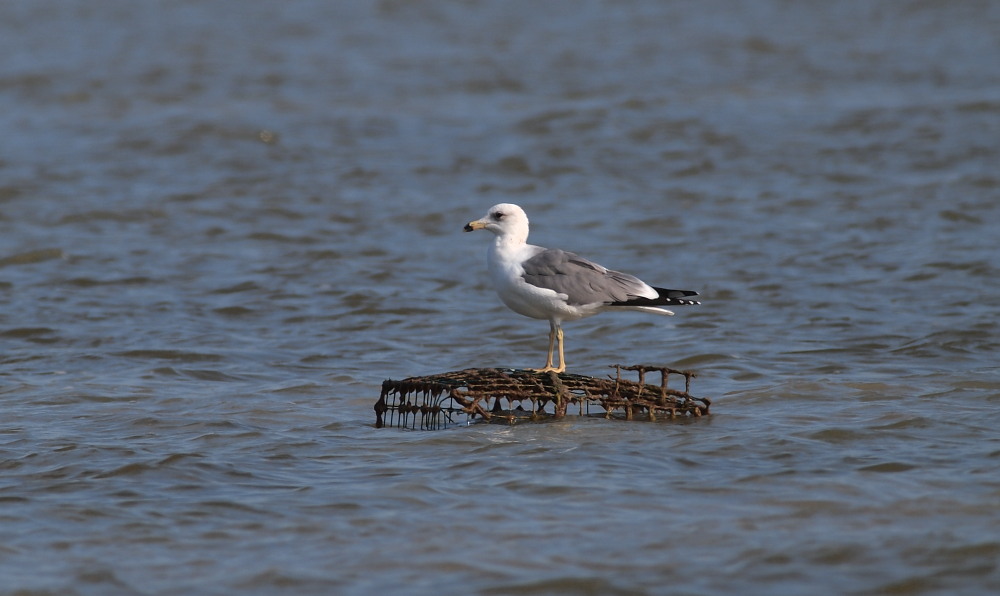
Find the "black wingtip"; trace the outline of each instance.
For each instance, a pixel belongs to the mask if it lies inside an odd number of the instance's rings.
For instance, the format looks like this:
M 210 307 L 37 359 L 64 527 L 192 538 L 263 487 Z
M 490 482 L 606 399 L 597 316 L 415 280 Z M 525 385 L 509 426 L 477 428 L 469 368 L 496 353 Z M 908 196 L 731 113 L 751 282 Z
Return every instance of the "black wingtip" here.
M 671 305 L 699 305 L 700 301 L 688 299 L 691 296 L 699 296 L 698 292 L 690 290 L 678 290 L 654 287 L 653 289 L 659 294 L 659 298 L 653 301 L 667 300 L 662 304 Z
M 653 287 L 658 294 L 658 298 L 645 298 L 643 297 L 635 298 L 625 301 L 612 303 L 611 306 L 677 306 L 700 305 L 700 301 L 688 299 L 689 296 L 697 296 L 698 292 L 687 290 L 677 290 Z

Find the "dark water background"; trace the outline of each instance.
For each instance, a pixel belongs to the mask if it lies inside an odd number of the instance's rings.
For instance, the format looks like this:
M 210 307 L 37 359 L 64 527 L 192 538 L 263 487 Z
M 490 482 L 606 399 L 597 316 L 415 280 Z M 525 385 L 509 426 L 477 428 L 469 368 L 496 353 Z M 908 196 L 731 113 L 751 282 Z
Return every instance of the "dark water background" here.
M 0 4 L 0 594 L 73 594 L 978 594 L 1000 590 L 1000 326 L 1000 2 L 292 1 L 6 0 Z M 659 284 L 700 290 L 705 302 L 670 319 L 622 313 L 566 325 L 570 370 L 603 376 L 611 363 L 651 362 L 699 370 L 693 393 L 714 398 L 714 416 L 691 423 L 629 423 L 577 418 L 544 425 L 462 427 L 434 433 L 375 429 L 372 408 L 382 380 L 476 366 L 540 366 L 547 326 L 507 312 L 493 294 L 483 271 L 486 237 L 461 234 L 462 225 L 501 200 L 522 204 L 533 220 L 533 242 L 574 250 Z

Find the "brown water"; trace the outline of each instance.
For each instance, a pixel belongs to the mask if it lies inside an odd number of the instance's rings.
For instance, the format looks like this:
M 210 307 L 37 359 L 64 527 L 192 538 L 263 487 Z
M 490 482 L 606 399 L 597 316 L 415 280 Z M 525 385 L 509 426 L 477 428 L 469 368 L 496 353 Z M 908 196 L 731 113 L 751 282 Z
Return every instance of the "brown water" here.
M 1000 4 L 989 2 L 348 2 L 8 0 L 0 6 L 0 594 L 792 594 L 813 593 L 978 594 L 1000 590 L 1000 328 Z M 566 325 L 570 370 L 603 376 L 611 363 L 650 362 L 699 370 L 693 392 L 714 398 L 713 417 L 682 424 L 573 419 L 541 425 L 459 427 L 435 433 L 374 429 L 372 408 L 383 380 L 476 366 L 539 366 L 548 327 L 503 309 L 483 273 L 486 237 L 461 234 L 463 224 L 501 200 L 522 204 L 533 220 L 532 242 L 566 248 L 659 284 L 700 290 L 704 304 L 669 319 L 621 313 Z

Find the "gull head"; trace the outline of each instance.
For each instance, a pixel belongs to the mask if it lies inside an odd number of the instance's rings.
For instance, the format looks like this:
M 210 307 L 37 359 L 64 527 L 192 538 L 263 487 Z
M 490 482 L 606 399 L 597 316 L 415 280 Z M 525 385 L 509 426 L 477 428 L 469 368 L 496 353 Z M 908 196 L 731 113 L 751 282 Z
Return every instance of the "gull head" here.
M 528 232 L 528 218 L 524 211 L 518 205 L 507 203 L 502 203 L 492 206 L 483 218 L 472 221 L 465 225 L 464 231 L 469 232 L 481 229 L 485 229 L 502 238 L 507 237 L 514 239 L 526 240 Z

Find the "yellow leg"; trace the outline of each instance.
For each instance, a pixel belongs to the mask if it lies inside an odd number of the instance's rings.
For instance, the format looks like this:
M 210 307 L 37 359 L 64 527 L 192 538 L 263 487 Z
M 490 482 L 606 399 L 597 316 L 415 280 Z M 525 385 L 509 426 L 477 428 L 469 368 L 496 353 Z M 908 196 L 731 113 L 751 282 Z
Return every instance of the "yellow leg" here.
M 543 369 L 529 369 L 538 372 L 555 372 L 559 373 L 564 372 L 565 368 L 564 350 L 563 343 L 563 332 L 560 326 L 554 323 L 550 324 L 549 344 L 546 363 Z M 553 367 L 554 353 L 557 339 L 558 340 L 559 362 L 559 367 Z
M 564 353 L 564 334 L 562 328 L 557 326 L 556 331 L 558 341 L 559 359 L 559 367 L 553 370 L 555 372 L 560 373 L 564 372 L 566 367 Z

